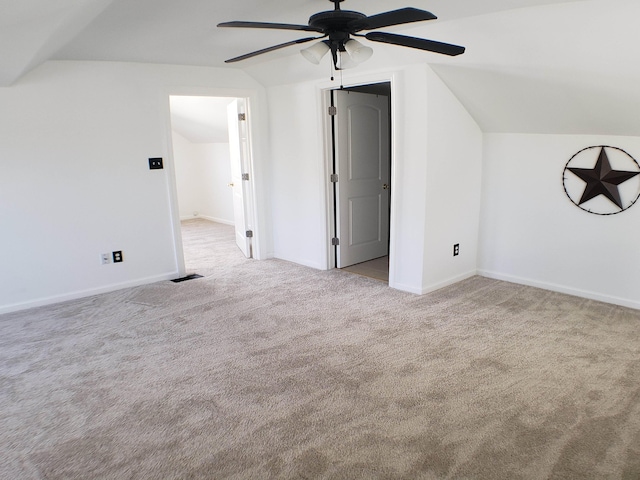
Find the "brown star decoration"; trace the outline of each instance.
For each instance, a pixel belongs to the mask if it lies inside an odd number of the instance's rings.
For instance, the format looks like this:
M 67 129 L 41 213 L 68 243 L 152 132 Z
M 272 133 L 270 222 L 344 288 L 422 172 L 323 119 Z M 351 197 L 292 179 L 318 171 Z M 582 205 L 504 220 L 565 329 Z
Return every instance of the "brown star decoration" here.
M 606 152 L 604 145 L 601 149 L 598 159 L 593 169 L 567 167 L 567 169 L 573 173 L 586 183 L 585 189 L 578 204 L 578 206 L 602 194 L 621 209 L 624 209 L 618 186 L 623 183 L 639 174 L 640 172 L 613 170 Z

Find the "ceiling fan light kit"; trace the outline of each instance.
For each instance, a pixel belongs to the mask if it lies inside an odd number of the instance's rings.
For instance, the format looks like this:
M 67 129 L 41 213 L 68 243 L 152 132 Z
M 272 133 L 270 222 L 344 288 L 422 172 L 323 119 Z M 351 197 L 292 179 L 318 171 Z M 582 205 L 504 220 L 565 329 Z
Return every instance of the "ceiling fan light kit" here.
M 315 44 L 310 47 L 304 48 L 300 52 L 308 61 L 314 64 L 319 64 L 321 60 L 330 50 L 329 44 L 323 41 Z
M 358 65 L 346 52 L 338 52 L 337 62 L 336 60 L 335 66 L 337 70 L 343 70 L 355 67 Z
M 435 15 L 430 12 L 410 7 L 368 16 L 359 12 L 341 10 L 340 3 L 344 0 L 330 0 L 334 5 L 334 10 L 316 13 L 310 17 L 307 25 L 244 21 L 220 22 L 219 27 L 278 29 L 314 32 L 322 36 L 303 38 L 287 42 L 229 59 L 226 63 L 236 62 L 279 49 L 316 40 L 321 40 L 312 46 L 301 50 L 301 54 L 312 63 L 319 64 L 322 58 L 330 51 L 332 55 L 333 65 L 337 70 L 353 67 L 369 59 L 373 53 L 373 49 L 350 37 L 358 37 L 373 41 L 401 46 L 453 56 L 464 53 L 465 47 L 420 38 L 382 32 L 358 33 L 365 31 L 397 25 L 436 19 Z
M 362 44 L 356 40 L 351 39 L 346 42 L 344 46 L 346 51 L 349 55 L 352 60 L 357 64 L 361 63 L 369 59 L 373 54 L 373 49 Z

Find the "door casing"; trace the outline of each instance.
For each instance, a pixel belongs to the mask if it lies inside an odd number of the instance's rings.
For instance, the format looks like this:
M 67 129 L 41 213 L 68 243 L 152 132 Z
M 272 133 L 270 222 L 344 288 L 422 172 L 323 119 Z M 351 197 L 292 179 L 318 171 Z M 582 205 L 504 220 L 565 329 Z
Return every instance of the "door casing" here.
M 178 278 L 187 274 L 186 270 L 180 220 L 173 149 L 170 101 L 170 96 L 195 96 L 240 98 L 245 100 L 248 119 L 247 126 L 250 136 L 258 122 L 255 106 L 260 103 L 257 92 L 253 90 L 235 89 L 196 88 L 188 87 L 186 88 L 174 88 L 163 90 L 160 94 L 160 101 L 164 113 L 167 148 L 165 167 L 167 174 L 167 183 L 171 213 L 171 219 L 174 243 L 174 251 Z M 264 241 L 260 226 L 260 214 L 256 204 L 257 200 L 254 163 L 255 159 L 252 152 L 249 158 L 250 179 L 247 186 L 251 191 L 249 208 L 252 216 L 251 222 L 253 231 L 252 246 L 252 252 L 255 259 L 263 259 Z M 250 141 L 249 148 L 254 149 Z

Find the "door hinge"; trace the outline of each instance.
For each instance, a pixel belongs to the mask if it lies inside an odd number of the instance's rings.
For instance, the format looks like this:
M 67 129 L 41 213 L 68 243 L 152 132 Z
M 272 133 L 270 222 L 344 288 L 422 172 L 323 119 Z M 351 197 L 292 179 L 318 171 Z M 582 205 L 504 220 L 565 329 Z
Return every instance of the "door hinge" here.
M 328 113 L 330 116 L 334 116 L 337 115 L 337 107 L 332 105 L 328 107 Z
M 338 181 L 338 174 L 331 174 L 330 177 L 330 182 L 335 183 L 339 182 Z
M 247 230 L 246 233 L 246 237 L 248 238 L 252 238 L 253 236 L 253 231 L 251 230 Z
M 238 121 L 246 121 L 246 114 L 244 113 L 239 113 L 238 116 Z
M 248 181 L 249 179 L 249 173 L 243 173 L 242 176 L 242 180 Z
M 339 246 L 340 243 L 338 238 L 332 238 L 331 241 L 332 246 Z

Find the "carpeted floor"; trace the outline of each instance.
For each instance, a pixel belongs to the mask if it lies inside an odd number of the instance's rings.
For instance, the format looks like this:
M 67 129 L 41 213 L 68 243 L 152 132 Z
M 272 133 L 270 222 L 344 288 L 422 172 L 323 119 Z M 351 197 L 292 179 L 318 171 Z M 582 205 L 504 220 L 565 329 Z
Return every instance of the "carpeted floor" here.
M 190 270 L 205 277 L 181 283 L 164 282 L 51 306 L 0 316 L 0 479 L 606 479 L 640 479 L 640 311 L 479 277 L 475 277 L 430 294 L 417 296 L 389 289 L 383 282 L 335 270 L 319 271 L 277 260 L 257 261 L 244 259 L 233 244 L 232 228 L 193 219 L 184 225 Z

